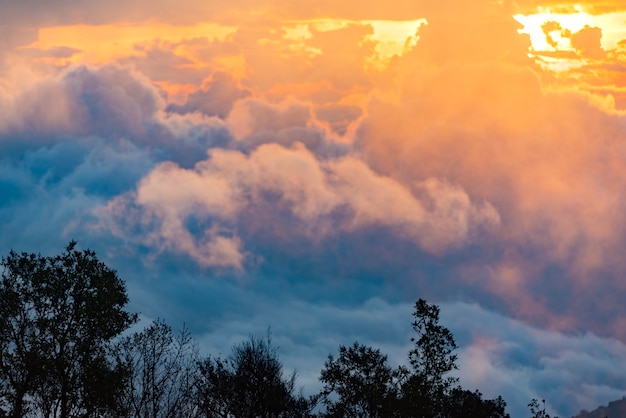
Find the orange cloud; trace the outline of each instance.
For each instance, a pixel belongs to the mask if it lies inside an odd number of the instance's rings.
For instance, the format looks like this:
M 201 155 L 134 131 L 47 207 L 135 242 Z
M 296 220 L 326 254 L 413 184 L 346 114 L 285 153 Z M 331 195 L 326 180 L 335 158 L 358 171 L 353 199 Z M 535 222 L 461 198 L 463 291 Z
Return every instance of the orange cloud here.
M 178 26 L 160 23 L 133 25 L 127 24 L 52 26 L 39 29 L 38 40 L 28 47 L 42 50 L 63 46 L 74 48 L 82 52 L 74 57 L 74 62 L 97 64 L 107 63 L 120 57 L 141 55 L 143 51 L 135 46 L 148 41 L 159 39 L 167 40 L 173 42 L 200 37 L 215 41 L 223 40 L 235 31 L 237 27 L 208 23 L 198 24 L 191 26 Z
M 585 27 L 571 36 L 572 47 L 576 49 L 580 54 L 594 58 L 602 58 L 605 54 L 605 53 L 601 46 L 602 32 L 602 28 L 586 26 Z

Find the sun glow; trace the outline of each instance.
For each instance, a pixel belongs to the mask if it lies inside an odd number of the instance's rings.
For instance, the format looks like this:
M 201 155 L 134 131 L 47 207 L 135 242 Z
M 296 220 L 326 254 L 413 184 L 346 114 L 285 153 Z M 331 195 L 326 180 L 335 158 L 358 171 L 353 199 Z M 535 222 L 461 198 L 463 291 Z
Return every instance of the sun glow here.
M 39 29 L 38 40 L 25 48 L 48 51 L 61 47 L 73 49 L 71 56 L 60 59 L 46 59 L 59 65 L 80 62 L 99 64 L 127 56 L 142 56 L 145 52 L 141 46 L 153 41 L 175 43 L 192 39 L 206 39 L 210 41 L 222 41 L 237 31 L 238 27 L 206 23 L 189 26 L 179 26 L 156 23 L 140 25 L 123 24 L 109 25 L 80 25 L 47 27 Z M 289 44 L 286 51 L 308 54 L 310 56 L 321 55 L 325 52 L 306 43 L 313 37 L 312 32 L 329 32 L 352 26 L 370 26 L 372 33 L 363 39 L 374 43 L 374 53 L 367 62 L 376 67 L 384 67 L 391 57 L 401 55 L 409 48 L 413 47 L 418 39 L 417 32 L 426 21 L 422 19 L 402 21 L 378 20 L 361 21 L 334 19 L 317 19 L 313 20 L 285 21 L 281 23 L 282 39 Z M 202 65 L 194 54 L 193 47 L 176 46 L 176 54 L 188 58 L 197 65 Z M 264 39 L 256 39 L 259 44 L 268 41 Z M 241 76 L 243 72 L 240 68 L 238 72 Z
M 377 51 L 382 60 L 387 60 L 395 55 L 400 56 L 409 48 L 414 47 L 419 38 L 417 34 L 420 27 L 428 22 L 424 19 L 419 19 L 410 21 L 387 21 L 383 20 L 369 21 L 363 22 L 370 24 L 373 28 L 374 34 L 370 37 L 377 42 Z
M 374 42 L 374 54 L 367 59 L 370 66 L 379 69 L 383 69 L 392 57 L 402 55 L 416 44 L 419 39 L 418 32 L 421 26 L 427 24 L 426 19 L 421 19 L 401 21 L 393 20 L 355 20 L 333 19 L 316 19 L 314 20 L 284 22 L 285 38 L 293 42 L 292 48 L 306 50 L 313 55 L 323 55 L 323 50 L 307 47 L 304 41 L 312 38 L 312 31 L 321 32 L 329 32 L 345 28 L 352 25 L 371 26 L 372 34 L 368 36 L 363 40 Z
M 525 15 L 515 15 L 514 18 L 524 26 L 520 32 L 530 35 L 533 50 L 538 51 L 563 50 L 572 50 L 571 44 L 567 36 L 578 32 L 586 27 L 597 27 L 602 30 L 601 47 L 606 50 L 617 48 L 620 41 L 626 39 L 626 12 L 612 13 L 597 15 L 588 14 L 580 9 L 577 13 L 554 13 L 547 10 L 540 13 Z M 559 25 L 550 24 L 551 21 Z M 552 45 L 548 37 L 552 38 Z
M 541 13 L 513 16 L 516 20 L 522 24 L 524 28 L 519 32 L 530 35 L 531 47 L 530 56 L 535 58 L 542 67 L 560 73 L 564 73 L 604 59 L 620 51 L 626 37 L 626 12 L 595 15 L 585 12 L 582 7 L 577 7 L 575 13 L 558 13 L 542 8 Z

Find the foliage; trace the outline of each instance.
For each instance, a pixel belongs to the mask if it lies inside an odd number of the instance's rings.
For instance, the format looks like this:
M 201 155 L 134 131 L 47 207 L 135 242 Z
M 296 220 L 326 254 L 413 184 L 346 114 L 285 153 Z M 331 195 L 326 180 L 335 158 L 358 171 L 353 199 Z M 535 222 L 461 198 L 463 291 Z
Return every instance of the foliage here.
M 126 371 L 124 388 L 120 401 L 120 412 L 129 417 L 175 418 L 188 416 L 193 409 L 193 388 L 195 372 L 199 360 L 198 349 L 187 329 L 183 328 L 178 335 L 174 335 L 171 327 L 161 320 L 157 320 L 142 331 L 126 337 L 119 342 L 115 350 L 117 359 Z
M 440 311 L 438 306 L 429 304 L 424 299 L 420 299 L 415 303 L 414 319 L 412 326 L 417 336 L 410 339 L 415 346 L 409 353 L 409 361 L 412 369 L 402 386 L 402 415 L 408 417 L 436 417 L 440 415 L 444 408 L 449 392 L 457 384 L 458 378 L 447 376 L 450 372 L 457 369 L 456 361 L 457 357 L 453 352 L 457 347 L 452 334 L 448 329 L 439 324 L 439 315 Z
M 534 397 L 528 405 L 528 406 L 532 414 L 532 418 L 559 418 L 557 417 L 551 417 L 546 411 L 546 407 L 545 400 L 542 400 L 541 403 L 536 399 Z
M 32 254 L 11 252 L 0 264 L 3 269 L 0 281 L 0 352 L 0 404 L 4 409 L 3 413 L 10 417 L 53 416 L 62 418 L 96 416 L 113 408 L 122 386 L 123 370 L 110 359 L 110 342 L 134 322 L 135 317 L 122 309 L 128 301 L 124 284 L 115 272 L 97 259 L 95 253 L 89 250 L 79 251 L 75 249 L 76 243 L 71 241 L 63 254 L 51 257 Z
M 456 387 L 452 389 L 444 406 L 443 417 L 450 418 L 511 418 L 505 411 L 506 403 L 500 396 L 492 400 L 482 399 L 482 394 L 477 390 L 473 392 Z
M 457 369 L 454 351 L 457 347 L 451 332 L 439 323 L 439 308 L 420 299 L 416 302 L 412 326 L 417 335 L 411 339 L 414 346 L 409 353 L 410 370 L 402 366 L 392 369 L 387 363 L 387 358 L 378 350 L 356 343 L 350 347 L 340 346 L 338 359 L 330 355 L 321 374 L 320 380 L 324 385 L 320 397 L 327 410 L 321 416 L 360 418 L 380 417 L 455 418 L 509 418 L 505 411 L 506 404 L 501 397 L 491 400 L 483 399 L 481 392 L 465 390 L 458 386 L 458 379 L 447 374 Z
M 326 412 L 322 415 L 328 417 L 378 418 L 391 417 L 396 415 L 397 404 L 399 371 L 391 368 L 387 363 L 387 356 L 381 354 L 380 350 L 355 343 L 350 347 L 340 346 L 337 360 L 330 354 L 321 373 L 320 381 L 325 385 L 321 394 L 322 400 L 326 407 Z
M 218 357 L 208 358 L 199 364 L 199 375 L 197 383 L 197 402 L 201 417 L 244 418 L 293 418 L 310 416 L 311 404 L 300 394 L 295 394 L 295 373 L 287 377 L 283 376 L 282 365 L 279 361 L 276 348 L 272 347 L 269 335 L 265 340 L 253 337 L 234 347 L 230 356 L 224 359 Z

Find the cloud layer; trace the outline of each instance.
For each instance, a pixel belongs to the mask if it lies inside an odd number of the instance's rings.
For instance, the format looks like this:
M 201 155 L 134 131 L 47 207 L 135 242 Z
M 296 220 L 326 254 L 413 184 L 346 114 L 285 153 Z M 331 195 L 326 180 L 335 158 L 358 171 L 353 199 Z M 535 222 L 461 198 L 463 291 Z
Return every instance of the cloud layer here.
M 356 339 L 377 345 L 400 363 L 405 355 L 411 302 L 421 296 L 444 305 L 445 319 L 462 343 L 462 380 L 491 396 L 503 394 L 518 416 L 532 397 L 546 398 L 561 416 L 619 397 L 624 385 L 618 365 L 626 355 L 624 326 L 625 170 L 626 40 L 613 39 L 620 31 L 609 23 L 620 13 L 590 17 L 587 25 L 571 26 L 573 4 L 549 16 L 530 32 L 534 2 L 398 2 L 394 5 L 315 2 L 213 3 L 186 1 L 174 10 L 167 0 L 146 8 L 143 1 L 77 3 L 57 0 L 54 6 L 35 7 L 37 2 L 7 2 L 0 22 L 0 114 L 0 214 L 3 220 L 1 250 L 57 252 L 71 237 L 96 250 L 127 278 L 134 306 L 146 316 L 191 322 L 206 348 L 224 350 L 237 339 L 272 325 L 287 362 L 302 370 L 304 382 L 312 384 L 327 353 Z M 587 13 L 620 12 L 617 2 L 582 6 Z

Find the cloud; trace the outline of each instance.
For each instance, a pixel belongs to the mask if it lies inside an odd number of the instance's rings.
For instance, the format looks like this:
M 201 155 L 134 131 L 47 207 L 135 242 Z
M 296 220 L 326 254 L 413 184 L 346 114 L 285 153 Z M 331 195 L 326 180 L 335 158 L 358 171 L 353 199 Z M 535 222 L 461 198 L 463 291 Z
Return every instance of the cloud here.
M 484 199 L 497 208 L 501 222 L 492 242 L 474 262 L 468 261 L 461 275 L 468 283 L 485 291 L 480 300 L 519 318 L 558 329 L 595 330 L 603 335 L 615 335 L 619 321 L 612 308 L 619 304 L 606 289 L 611 288 L 616 295 L 624 291 L 621 277 L 625 267 L 617 250 L 626 244 L 622 221 L 623 205 L 620 197 L 626 185 L 621 179 L 624 165 L 615 152 L 623 138 L 624 115 L 614 108 L 611 98 L 598 97 L 572 88 L 557 88 L 550 84 L 545 73 L 525 59 L 527 44 L 516 32 L 513 24 L 503 22 L 484 28 L 459 26 L 457 31 L 450 30 L 443 16 L 442 20 L 430 19 L 413 51 L 395 60 L 391 70 L 396 76 L 396 93 L 370 100 L 355 136 L 355 147 L 372 170 L 406 187 L 429 178 L 445 179 L 459 187 L 473 199 Z M 493 48 L 480 49 L 493 41 Z M 600 305 L 608 308 L 591 308 Z
M 93 236 L 93 210 L 107 201 L 134 188 L 139 180 L 161 161 L 172 160 L 183 166 L 190 165 L 205 158 L 208 147 L 228 144 L 230 137 L 227 127 L 217 119 L 196 115 L 167 115 L 164 111 L 165 104 L 158 91 L 146 77 L 125 67 L 110 65 L 97 68 L 78 66 L 51 73 L 27 72 L 8 82 L 0 100 L 0 148 L 2 152 L 0 167 L 4 181 L 0 182 L 0 187 L 8 196 L 0 207 L 5 219 L 5 250 L 22 243 L 32 245 L 32 250 L 51 248 L 70 239 Z M 226 259 L 236 253 L 237 240 L 216 237 L 211 250 Z M 43 234 L 51 237 L 46 245 L 41 241 Z M 110 234 L 105 234 L 102 242 L 110 242 Z M 20 83 L 27 78 L 29 83 Z
M 545 0 L 522 0 L 516 2 L 520 8 L 525 12 L 534 13 L 540 8 L 548 9 L 555 13 L 578 13 L 581 9 L 590 14 L 599 15 L 624 10 L 623 4 L 618 0 L 605 0 L 601 1 L 589 0 L 581 2 L 577 1 Z
M 169 15 L 169 21 L 182 22 L 197 21 L 199 15 L 209 8 L 194 0 L 188 0 L 177 3 L 170 0 L 160 0 L 152 3 L 152 7 L 148 8 L 144 0 L 131 0 L 125 1 L 115 0 L 106 2 L 98 0 L 87 3 L 78 3 L 72 0 L 54 0 L 47 2 L 40 0 L 33 0 L 22 2 L 15 2 L 8 0 L 3 0 L 1 4 L 4 12 L 0 20 L 0 24 L 7 24 L 49 26 L 68 24 L 100 24 L 123 20 L 130 21 L 144 21 L 152 19 L 164 19 Z
M 585 27 L 571 36 L 571 41 L 572 47 L 576 49 L 580 54 L 594 58 L 602 58 L 605 54 L 601 45 L 602 33 L 602 28 L 586 26 Z
M 345 136 L 350 128 L 350 126 L 362 116 L 363 111 L 360 107 L 352 105 L 331 104 L 320 106 L 315 108 L 315 114 L 318 120 L 329 123 L 332 131 L 340 135 Z
M 3 234 L 4 238 L 0 247 L 5 254 L 12 248 L 17 251 L 42 252 L 48 253 L 61 251 L 70 239 L 87 240 L 93 234 L 83 225 L 93 223 L 92 210 L 96 207 L 103 204 L 109 199 L 133 187 L 140 178 L 156 164 L 146 152 L 131 145 L 116 146 L 97 138 L 70 139 L 43 147 L 24 149 L 4 148 L 0 162 L 0 190 L 6 198 L 0 205 L 0 213 L 4 220 Z
M 501 394 L 508 403 L 509 411 L 515 416 L 528 414 L 526 405 L 531 398 L 545 399 L 551 414 L 556 413 L 560 416 L 572 416 L 582 409 L 592 409 L 596 406 L 621 397 L 625 383 L 623 370 L 615 366 L 626 353 L 626 346 L 618 340 L 599 337 L 591 333 L 567 334 L 537 328 L 483 309 L 477 305 L 457 302 L 441 305 L 442 320 L 453 332 L 460 346 L 459 361 L 462 385 L 469 387 L 478 387 L 488 398 Z
M 36 79 L 25 87 L 13 87 L 3 102 L 0 98 L 0 108 L 3 112 L 0 122 L 0 145 L 14 143 L 17 136 L 21 139 L 17 146 L 24 147 L 27 143 L 44 145 L 58 141 L 63 141 L 65 137 L 84 137 L 95 136 L 122 143 L 129 141 L 155 154 L 155 159 L 170 159 L 185 165 L 191 165 L 205 156 L 206 149 L 212 146 L 224 146 L 231 139 L 226 126 L 216 118 L 208 118 L 197 115 L 166 115 L 165 103 L 158 90 L 144 75 L 117 65 L 108 65 L 96 68 L 81 66 L 72 67 L 50 76 L 32 76 Z
M 4 104 L 5 113 L 0 127 L 5 134 L 16 132 L 36 134 L 59 134 L 80 135 L 99 134 L 113 137 L 127 135 L 137 138 L 145 137 L 149 128 L 149 121 L 162 106 L 162 100 L 144 77 L 115 66 L 107 66 L 95 71 L 85 67 L 72 68 L 55 77 L 35 81 L 34 85 L 24 88 L 16 94 L 12 101 Z
M 319 156 L 330 157 L 337 157 L 347 154 L 351 148 L 348 143 L 332 133 L 329 126 L 319 121 L 314 118 L 315 108 L 309 103 L 290 99 L 275 104 L 262 99 L 254 98 L 248 98 L 236 102 L 227 119 L 228 124 L 238 146 L 250 150 L 264 144 L 279 144 L 286 147 L 290 147 L 297 143 L 303 144 L 312 152 Z
M 144 43 L 135 44 L 133 50 L 138 55 L 133 55 L 119 59 L 120 64 L 133 67 L 154 82 L 164 82 L 180 84 L 188 84 L 199 85 L 207 75 L 207 68 L 196 68 L 194 60 L 190 57 L 175 53 L 177 44 L 161 40 L 149 40 Z
M 223 119 L 227 117 L 236 101 L 243 98 L 250 96 L 250 91 L 239 86 L 235 79 L 229 74 L 222 72 L 216 72 L 212 76 L 207 88 L 195 91 L 188 96 L 185 103 L 181 105 L 174 103 L 170 104 L 167 108 L 168 111 L 184 114 L 187 113 L 199 112 L 209 116 L 216 116 Z
M 259 228 L 272 235 L 304 235 L 319 240 L 340 230 L 349 231 L 375 225 L 385 226 L 429 252 L 438 253 L 478 238 L 475 231 L 496 229 L 500 220 L 497 211 L 487 202 L 475 203 L 459 188 L 435 179 L 430 179 L 414 185 L 419 194 L 414 194 L 395 181 L 375 174 L 363 163 L 350 156 L 321 162 L 301 145 L 287 148 L 274 144 L 258 146 L 249 156 L 237 151 L 211 150 L 208 160 L 199 163 L 192 169 L 183 169 L 171 163 L 163 163 L 141 181 L 135 194 L 111 201 L 104 211 L 123 223 L 130 222 L 147 226 L 149 230 L 139 234 L 142 240 L 158 243 L 157 247 L 187 254 L 205 266 L 220 265 L 210 251 L 216 243 L 214 234 L 206 232 L 225 227 L 237 237 Z M 241 252 L 231 264 L 240 268 Z M 239 246 L 230 244 L 229 254 L 235 254 Z M 194 220 L 193 227 L 189 226 L 190 218 Z M 294 230 L 292 221 L 298 225 Z
M 134 195 L 113 200 L 122 215 L 129 206 L 135 214 L 119 224 L 116 233 L 163 251 L 185 254 L 203 265 L 220 266 L 211 253 L 224 250 L 224 265 L 237 269 L 263 262 L 258 254 L 268 257 L 281 246 L 310 245 L 309 250 L 335 237 L 330 230 L 354 239 L 365 230 L 389 233 L 388 249 L 406 241 L 428 254 L 472 254 L 478 244 L 482 252 L 475 259 L 450 262 L 447 278 L 459 273 L 467 289 L 492 305 L 512 314 L 563 329 L 594 327 L 609 311 L 588 319 L 571 312 L 577 306 L 590 304 L 584 277 L 605 277 L 613 288 L 621 288 L 615 272 L 623 269 L 618 249 L 623 245 L 620 223 L 621 162 L 613 152 L 623 119 L 608 100 L 570 89 L 556 90 L 548 85 L 545 73 L 527 58 L 528 38 L 518 33 L 519 25 L 511 18 L 510 9 L 486 6 L 466 11 L 477 19 L 460 24 L 442 14 L 443 5 L 423 9 L 430 23 L 420 31 L 420 41 L 385 69 L 386 81 L 372 76 L 363 66 L 372 46 L 367 40 L 372 28 L 366 24 L 348 24 L 329 31 L 311 23 L 299 38 L 273 22 L 252 25 L 232 34 L 227 42 L 237 47 L 226 52 L 244 56 L 249 79 L 220 71 L 180 103 L 166 103 L 147 76 L 119 67 L 69 69 L 47 88 L 61 99 L 62 106 L 42 106 L 36 97 L 23 103 L 24 121 L 40 121 L 40 132 L 128 139 L 154 153 L 156 161 L 170 160 L 144 179 Z M 175 44 L 159 43 L 167 51 L 212 45 L 206 38 Z M 542 287 L 571 296 L 563 300 L 551 295 L 547 302 L 532 300 Z M 223 182 L 233 195 L 206 197 L 202 187 L 212 190 Z M 141 192 L 158 191 L 156 177 L 169 187 L 144 202 L 136 201 Z M 292 87 L 307 99 L 285 98 Z M 12 130 L 37 129 L 38 124 L 25 123 Z M 354 81 L 334 78 L 333 73 L 354 75 Z M 381 87 L 357 98 L 359 89 L 370 90 L 375 84 Z M 336 130 L 326 108 L 341 122 Z M 135 229 L 151 231 L 138 240 Z M 618 325 L 603 322 L 607 334 Z M 421 277 L 429 275 L 418 268 L 412 274 Z M 175 64 L 174 54 L 163 59 Z M 347 56 L 342 48 L 353 49 Z M 282 170 L 272 165 L 286 164 Z
M 4 25 L 0 24 L 0 79 L 10 66 L 11 54 L 16 47 L 27 45 L 36 40 L 37 36 L 37 31 L 30 27 L 23 27 L 18 25 L 10 24 Z

